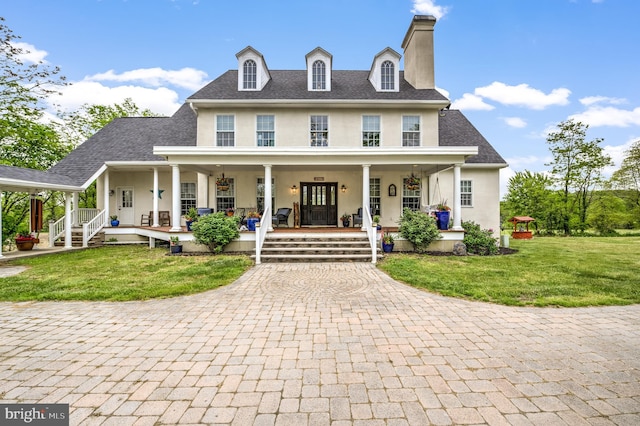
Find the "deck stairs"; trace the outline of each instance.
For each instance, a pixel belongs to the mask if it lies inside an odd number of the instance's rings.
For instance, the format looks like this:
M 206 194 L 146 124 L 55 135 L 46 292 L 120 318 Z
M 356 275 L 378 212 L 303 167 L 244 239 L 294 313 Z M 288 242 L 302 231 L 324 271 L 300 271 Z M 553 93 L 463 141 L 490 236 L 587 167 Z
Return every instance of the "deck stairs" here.
M 82 227 L 73 227 L 71 233 L 72 243 L 72 247 L 82 247 L 83 243 L 83 232 Z M 88 241 L 88 247 L 99 247 L 104 245 L 105 239 L 105 231 L 100 231 Z M 57 247 L 65 247 L 65 238 L 64 234 L 53 243 Z
M 261 253 L 261 261 L 265 263 L 272 262 L 371 262 L 371 250 L 366 232 L 334 233 L 310 233 L 306 234 L 294 233 L 269 233 L 264 242 Z M 382 257 L 380 249 L 376 257 Z

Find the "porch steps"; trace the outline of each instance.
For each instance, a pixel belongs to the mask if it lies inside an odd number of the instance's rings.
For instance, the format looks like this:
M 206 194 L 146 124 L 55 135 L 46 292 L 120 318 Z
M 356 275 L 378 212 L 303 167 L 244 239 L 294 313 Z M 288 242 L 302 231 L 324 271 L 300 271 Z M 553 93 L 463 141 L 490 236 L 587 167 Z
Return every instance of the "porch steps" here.
M 267 262 L 371 262 L 371 249 L 365 232 L 359 233 L 344 233 L 282 234 L 267 234 L 261 253 L 261 262 Z M 381 257 L 381 253 L 376 256 Z
M 105 241 L 105 235 L 104 231 L 100 231 L 93 237 L 88 241 L 88 247 L 96 247 L 103 246 Z M 73 228 L 71 233 L 72 243 L 72 247 L 82 247 L 82 228 Z M 65 247 L 65 236 L 63 235 L 58 239 L 54 242 L 54 246 L 59 247 Z

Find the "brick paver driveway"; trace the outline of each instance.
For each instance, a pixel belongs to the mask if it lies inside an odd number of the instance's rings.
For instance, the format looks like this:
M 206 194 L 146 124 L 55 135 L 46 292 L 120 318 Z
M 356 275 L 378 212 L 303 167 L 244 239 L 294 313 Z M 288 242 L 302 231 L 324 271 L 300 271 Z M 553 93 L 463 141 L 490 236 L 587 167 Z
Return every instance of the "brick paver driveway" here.
M 0 303 L 0 401 L 5 402 L 69 402 L 72 424 L 151 424 L 329 425 L 524 424 L 546 425 L 565 424 L 640 424 L 640 306 L 575 309 L 512 308 L 440 297 L 395 282 L 369 264 L 268 264 L 255 267 L 235 283 L 225 288 L 189 297 L 129 303 Z

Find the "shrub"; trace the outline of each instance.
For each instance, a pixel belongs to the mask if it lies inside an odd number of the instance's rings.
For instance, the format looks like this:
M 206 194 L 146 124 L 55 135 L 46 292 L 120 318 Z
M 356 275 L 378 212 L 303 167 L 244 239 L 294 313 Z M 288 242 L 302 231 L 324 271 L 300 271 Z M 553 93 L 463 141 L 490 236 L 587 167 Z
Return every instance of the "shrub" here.
M 462 226 L 466 232 L 463 241 L 467 248 L 468 253 L 480 255 L 494 255 L 498 253 L 499 249 L 497 243 L 497 238 L 493 238 L 491 230 L 482 230 L 479 225 L 471 221 L 462 222 Z
M 217 253 L 221 253 L 224 247 L 233 240 L 239 237 L 238 225 L 240 220 L 239 216 L 228 216 L 223 212 L 220 212 L 200 217 L 197 222 L 192 225 L 192 229 L 196 242 L 200 244 L 207 245 L 212 252 Z
M 442 238 L 438 230 L 435 219 L 425 213 L 405 208 L 399 223 L 399 232 L 401 236 L 411 242 L 417 252 L 422 253 L 426 252 L 430 244 L 437 239 Z

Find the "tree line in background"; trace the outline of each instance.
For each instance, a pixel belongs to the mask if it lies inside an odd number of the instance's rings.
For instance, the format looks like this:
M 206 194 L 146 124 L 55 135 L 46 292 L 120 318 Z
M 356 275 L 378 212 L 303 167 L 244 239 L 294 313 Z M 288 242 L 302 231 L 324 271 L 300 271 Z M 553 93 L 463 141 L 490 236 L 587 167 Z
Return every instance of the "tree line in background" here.
M 68 84 L 58 68 L 48 66 L 45 62 L 29 63 L 23 59 L 28 52 L 15 42 L 20 39 L 4 22 L 4 18 L 0 17 L 0 164 L 39 170 L 47 170 L 67 155 L 70 151 L 90 137 L 115 118 L 131 116 L 158 116 L 149 110 L 141 110 L 130 98 L 121 103 L 108 106 L 84 104 L 75 112 L 58 112 L 57 117 L 48 117 L 45 113 L 45 101 L 47 97 L 58 92 L 60 88 Z M 28 232 L 29 200 L 33 194 L 15 192 L 2 192 L 2 237 L 6 242 L 19 232 Z M 61 217 L 64 213 L 63 193 L 46 191 L 36 195 L 44 201 L 44 222 Z M 79 207 L 96 208 L 95 182 L 79 196 Z
M 571 235 L 592 229 L 601 235 L 615 235 L 617 229 L 635 229 L 640 227 L 640 140 L 634 142 L 626 152 L 620 168 L 613 173 L 610 179 L 604 179 L 603 172 L 606 167 L 614 165 L 601 146 L 602 139 L 586 140 L 587 125 L 570 119 L 559 124 L 556 131 L 549 134 L 547 140 L 552 156 L 552 161 L 546 165 L 552 167 L 548 173 L 518 172 L 508 182 L 507 193 L 501 205 L 501 218 L 503 223 L 513 216 L 529 216 L 535 219 L 534 225 L 539 233 Z

